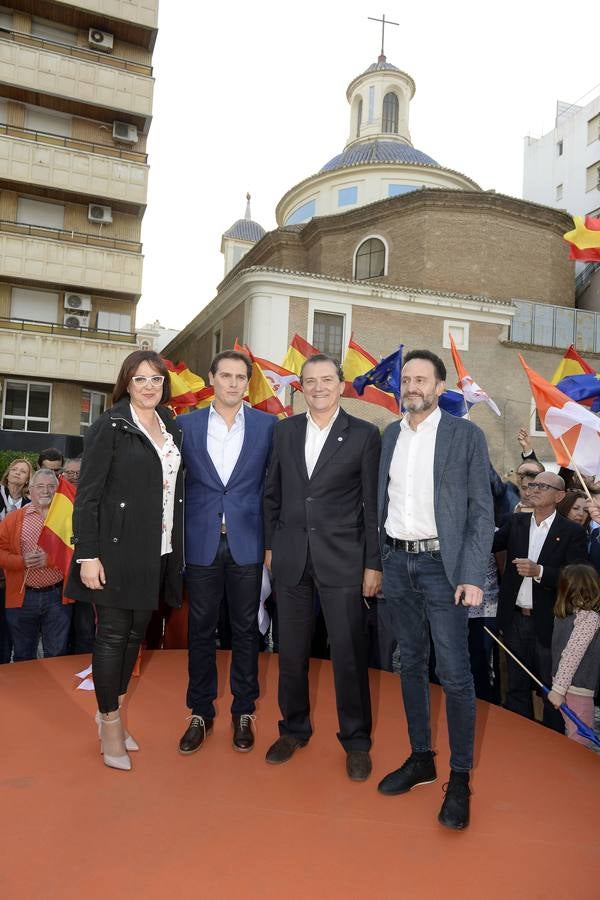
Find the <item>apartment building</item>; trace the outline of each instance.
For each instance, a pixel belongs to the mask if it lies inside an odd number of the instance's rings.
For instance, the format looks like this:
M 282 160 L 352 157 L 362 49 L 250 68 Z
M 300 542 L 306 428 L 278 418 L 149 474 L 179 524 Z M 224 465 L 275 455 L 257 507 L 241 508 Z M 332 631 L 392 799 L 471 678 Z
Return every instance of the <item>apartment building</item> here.
M 152 112 L 153 84 L 152 55 L 157 33 L 158 0 L 12 0 L 10 6 L 0 6 L 0 361 L 1 415 L 0 448 L 36 449 L 53 444 L 72 454 L 80 448 L 82 435 L 105 406 L 121 362 L 136 346 L 135 313 L 142 282 L 141 225 L 147 198 L 148 165 L 146 143 Z

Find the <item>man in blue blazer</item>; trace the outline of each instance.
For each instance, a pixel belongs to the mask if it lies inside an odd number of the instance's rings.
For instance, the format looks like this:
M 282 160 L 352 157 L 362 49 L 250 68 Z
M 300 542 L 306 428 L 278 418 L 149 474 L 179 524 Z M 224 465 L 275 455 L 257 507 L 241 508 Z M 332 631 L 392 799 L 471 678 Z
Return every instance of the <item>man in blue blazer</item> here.
M 451 754 L 449 782 L 438 820 L 448 828 L 465 828 L 469 820 L 469 773 L 472 766 L 475 717 L 475 697 L 468 650 L 468 607 L 481 604 L 494 531 L 493 504 L 490 485 L 488 452 L 483 432 L 469 421 L 450 416 L 439 409 L 438 401 L 445 388 L 446 369 L 441 359 L 427 350 L 414 350 L 406 356 L 401 375 L 401 398 L 406 414 L 401 422 L 393 422 L 384 433 L 379 475 L 378 512 L 383 568 L 383 591 L 400 653 L 401 683 L 412 753 L 402 766 L 385 777 L 379 785 L 380 792 L 389 795 L 405 793 L 418 784 L 433 782 L 437 777 L 431 745 L 428 669 L 430 631 L 435 649 L 437 674 L 444 689 Z
M 253 715 L 259 691 L 258 678 L 259 635 L 257 622 L 264 555 L 264 534 L 262 504 L 264 483 L 275 417 L 244 405 L 243 400 L 252 372 L 252 364 L 244 353 L 230 350 L 217 354 L 210 367 L 209 380 L 214 389 L 214 400 L 210 407 L 181 416 L 177 420 L 183 431 L 182 454 L 185 466 L 185 535 L 186 583 L 189 602 L 189 676 L 187 703 L 192 713 L 189 726 L 180 741 L 179 748 L 182 755 L 196 752 L 212 732 L 217 692 L 216 631 L 222 599 L 227 597 L 232 633 L 231 673 L 233 748 L 244 753 L 254 747 Z

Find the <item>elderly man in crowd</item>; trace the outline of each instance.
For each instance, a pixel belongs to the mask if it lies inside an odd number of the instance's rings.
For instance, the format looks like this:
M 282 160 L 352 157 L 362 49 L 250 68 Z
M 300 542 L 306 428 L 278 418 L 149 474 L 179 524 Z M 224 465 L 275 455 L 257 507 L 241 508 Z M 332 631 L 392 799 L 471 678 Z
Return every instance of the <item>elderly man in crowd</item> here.
M 531 512 L 532 508 L 530 501 L 530 486 L 538 474 L 545 471 L 544 467 L 538 460 L 527 460 L 518 466 L 516 471 L 518 482 L 520 500 L 513 512 Z
M 51 469 L 41 468 L 34 473 L 30 483 L 31 502 L 0 522 L 0 565 L 6 572 L 6 619 L 13 641 L 15 662 L 36 659 L 40 633 L 45 657 L 59 656 L 65 652 L 71 620 L 71 605 L 62 598 L 62 571 L 51 566 L 45 552 L 37 545 L 49 507 L 57 487 L 57 478 Z
M 81 465 L 81 457 L 76 458 L 69 458 L 65 460 L 62 472 L 64 478 L 72 484 L 76 488 L 77 488 L 79 480 Z
M 563 478 L 551 472 L 543 471 L 536 476 L 529 486 L 529 502 L 534 512 L 517 512 L 495 533 L 493 551 L 506 551 L 507 563 L 500 587 L 497 623 L 510 650 L 545 684 L 551 684 L 551 644 L 553 625 L 553 612 L 560 569 L 567 564 L 586 561 L 586 535 L 583 528 L 558 514 L 555 508 L 565 495 Z M 530 678 L 508 657 L 508 681 L 506 703 L 507 708 L 528 718 L 533 718 L 532 685 Z M 545 725 L 564 734 L 564 725 L 561 714 L 545 701 L 543 719 Z

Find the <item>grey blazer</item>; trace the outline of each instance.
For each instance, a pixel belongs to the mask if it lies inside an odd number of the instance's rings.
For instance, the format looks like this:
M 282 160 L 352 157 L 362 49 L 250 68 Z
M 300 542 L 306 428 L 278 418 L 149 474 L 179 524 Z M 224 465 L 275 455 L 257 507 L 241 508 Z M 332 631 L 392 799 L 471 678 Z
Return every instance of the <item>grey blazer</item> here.
M 458 418 L 441 411 L 441 419 L 438 426 L 434 456 L 434 509 L 442 560 L 447 577 L 453 588 L 460 584 L 470 584 L 483 588 L 494 534 L 493 502 L 489 478 L 490 466 L 486 441 L 482 431 L 470 421 Z M 383 436 L 378 488 L 378 514 L 380 545 L 384 557 L 385 530 L 384 526 L 387 516 L 389 471 L 397 439 L 401 439 L 400 420 L 387 426 Z

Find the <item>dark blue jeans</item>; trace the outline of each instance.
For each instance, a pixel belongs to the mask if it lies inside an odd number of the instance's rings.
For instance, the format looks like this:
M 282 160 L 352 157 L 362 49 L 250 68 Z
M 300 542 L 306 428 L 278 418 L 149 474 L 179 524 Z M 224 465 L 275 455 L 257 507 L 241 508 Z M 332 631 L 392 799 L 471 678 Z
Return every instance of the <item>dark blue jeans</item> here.
M 231 630 L 231 644 L 232 648 L 230 682 L 233 699 L 231 710 L 232 715 L 252 714 L 255 709 L 255 702 L 259 695 L 258 670 L 259 637 L 258 614 L 262 576 L 262 563 L 239 566 L 231 556 L 226 535 L 222 535 L 214 562 L 207 566 L 187 565 L 185 577 L 189 602 L 188 650 L 188 668 L 189 676 L 187 703 L 193 714 L 210 719 L 215 717 L 214 701 L 217 695 L 216 633 L 223 596 L 227 597 Z
M 398 642 L 402 691 L 412 752 L 424 752 L 431 749 L 428 664 L 429 660 L 429 629 L 434 643 L 436 659 L 436 673 L 445 692 L 447 720 L 451 753 L 450 764 L 455 771 L 468 772 L 472 767 L 475 718 L 475 696 L 468 649 L 468 616 L 466 607 L 454 604 L 454 591 L 446 576 L 439 552 L 409 553 L 386 546 L 383 555 L 383 592 L 389 609 L 394 636 Z
M 44 591 L 35 591 L 26 589 L 22 607 L 6 609 L 6 619 L 13 642 L 14 650 L 14 662 L 36 659 L 39 639 L 41 634 L 44 657 L 54 657 L 66 653 L 72 613 L 72 604 L 62 604 L 62 590 L 60 586 Z

